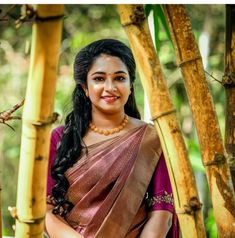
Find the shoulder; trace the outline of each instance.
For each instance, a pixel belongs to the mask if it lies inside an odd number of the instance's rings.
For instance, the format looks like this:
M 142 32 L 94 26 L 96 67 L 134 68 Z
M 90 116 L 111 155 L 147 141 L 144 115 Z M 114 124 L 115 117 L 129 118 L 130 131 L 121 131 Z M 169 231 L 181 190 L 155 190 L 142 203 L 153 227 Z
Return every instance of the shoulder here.
M 147 125 L 147 123 L 143 121 L 136 118 L 130 117 L 129 118 L 129 126 L 133 128 L 140 127 L 146 125 Z
M 160 156 L 162 152 L 162 149 L 160 139 L 158 135 L 157 131 L 154 125 L 150 123 L 145 123 L 144 121 L 145 126 L 146 124 L 146 129 L 143 140 L 143 144 L 149 149 L 147 150 L 153 150 Z
M 59 125 L 61 126 L 56 127 L 52 130 L 52 134 L 62 134 L 64 129 L 64 125 Z
M 153 124 L 149 123 L 147 123 L 144 121 L 131 117 L 129 117 L 130 126 L 131 128 L 135 128 L 139 127 L 146 126 L 146 130 L 150 133 L 154 135 L 152 136 L 158 137 L 156 129 Z
M 134 128 L 145 128 L 145 132 L 143 135 L 141 144 L 142 148 L 150 153 L 152 152 L 153 153 L 152 156 L 156 155 L 158 159 L 162 153 L 162 149 L 159 136 L 158 135 L 157 131 L 153 124 L 149 123 L 133 118 L 130 117 L 129 119 L 130 125 Z
M 156 129 L 153 124 L 144 122 L 145 121 L 140 120 L 135 118 L 129 117 L 130 127 L 130 129 L 133 128 L 141 127 L 145 126 L 146 130 L 146 132 L 144 138 L 145 138 L 149 139 L 147 140 L 153 142 L 159 141 L 159 137 Z
M 147 128 L 148 130 L 153 136 L 158 137 L 159 137 L 156 129 L 154 125 L 150 123 L 147 123 Z
M 62 124 L 61 126 L 59 126 L 53 129 L 51 133 L 51 138 L 52 142 L 56 142 L 55 143 L 59 141 L 61 138 L 63 133 L 64 127 Z
M 147 136 L 152 140 L 150 141 L 156 142 L 156 141 L 160 142 L 160 140 L 156 129 L 153 124 L 147 123 L 146 130 L 146 136 Z

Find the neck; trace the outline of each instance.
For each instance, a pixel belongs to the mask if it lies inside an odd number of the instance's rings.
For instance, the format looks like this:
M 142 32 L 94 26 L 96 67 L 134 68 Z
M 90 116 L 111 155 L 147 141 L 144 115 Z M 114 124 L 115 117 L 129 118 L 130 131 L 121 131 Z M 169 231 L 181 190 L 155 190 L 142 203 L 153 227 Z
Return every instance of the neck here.
M 98 127 L 104 129 L 111 129 L 120 125 L 122 122 L 124 118 L 125 114 L 124 110 L 114 114 L 107 114 L 100 112 L 92 111 L 92 123 L 96 125 Z

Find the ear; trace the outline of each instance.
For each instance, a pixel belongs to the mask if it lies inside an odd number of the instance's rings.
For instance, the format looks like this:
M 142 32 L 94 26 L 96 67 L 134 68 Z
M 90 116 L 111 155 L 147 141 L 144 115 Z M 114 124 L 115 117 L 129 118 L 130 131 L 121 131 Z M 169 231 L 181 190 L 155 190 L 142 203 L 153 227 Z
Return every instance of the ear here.
M 134 88 L 133 89 L 133 84 L 131 84 L 130 87 L 130 91 L 129 95 L 133 92 Z
M 85 84 L 81 84 L 82 87 L 84 91 L 87 89 L 87 85 Z
M 83 84 L 81 85 L 85 93 L 86 97 L 89 97 L 87 86 L 86 84 Z

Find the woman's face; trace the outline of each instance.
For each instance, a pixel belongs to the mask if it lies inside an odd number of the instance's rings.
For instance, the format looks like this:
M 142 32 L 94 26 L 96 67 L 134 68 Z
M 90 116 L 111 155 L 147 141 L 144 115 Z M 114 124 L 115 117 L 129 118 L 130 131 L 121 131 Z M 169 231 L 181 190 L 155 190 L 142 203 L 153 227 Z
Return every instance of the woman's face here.
M 126 103 L 131 92 L 130 87 L 131 87 L 129 75 L 126 65 L 117 57 L 103 54 L 96 59 L 93 64 L 87 75 L 87 84 L 85 87 L 88 91 L 88 95 L 91 101 L 92 105 L 92 111 L 98 111 L 109 114 L 112 114 L 120 112 L 124 112 L 124 106 Z

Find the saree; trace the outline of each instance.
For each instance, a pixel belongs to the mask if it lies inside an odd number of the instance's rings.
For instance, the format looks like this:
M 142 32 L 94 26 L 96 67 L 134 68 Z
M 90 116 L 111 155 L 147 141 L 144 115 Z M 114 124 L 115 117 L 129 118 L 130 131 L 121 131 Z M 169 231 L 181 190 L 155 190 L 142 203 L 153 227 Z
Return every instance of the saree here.
M 154 128 L 149 125 L 145 124 L 127 132 L 123 135 L 119 136 L 87 146 L 87 154 L 84 147 L 81 157 L 76 164 L 65 173 L 70 185 L 65 198 L 75 204 L 73 208 L 65 218 L 69 225 L 86 238 L 90 238 L 94 237 L 99 238 L 112 237 L 123 238 L 121 237 L 135 238 L 139 236 L 143 227 L 147 220 L 147 211 L 145 199 L 146 193 L 160 156 L 162 152 L 159 139 Z M 49 181 L 49 187 L 51 186 Z

